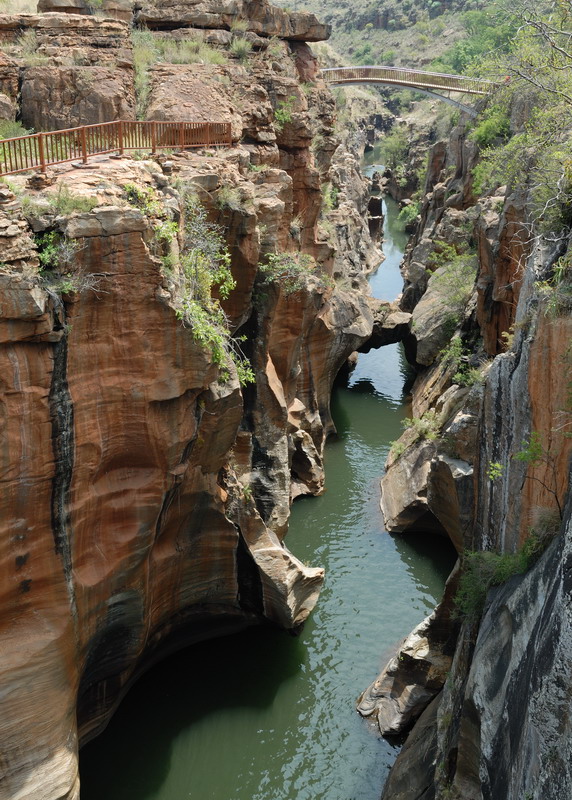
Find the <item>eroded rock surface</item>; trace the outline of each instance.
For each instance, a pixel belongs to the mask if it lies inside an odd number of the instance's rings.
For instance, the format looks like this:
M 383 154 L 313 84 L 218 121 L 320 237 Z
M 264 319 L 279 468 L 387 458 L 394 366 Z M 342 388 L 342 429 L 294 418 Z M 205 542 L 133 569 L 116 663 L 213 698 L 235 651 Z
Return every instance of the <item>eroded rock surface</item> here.
M 204 111 L 210 119 L 217 109 L 201 99 L 215 95 L 231 116 L 235 148 L 138 160 L 96 157 L 82 170 L 60 165 L 42 180 L 14 179 L 15 192 L 30 188 L 34 211 L 25 219 L 12 192 L 0 193 L 0 213 L 2 406 L 5 439 L 0 630 L 2 685 L 9 688 L 10 700 L 0 726 L 7 767 L 3 780 L 11 799 L 78 800 L 77 747 L 104 727 L 124 692 L 150 662 L 183 644 L 256 624 L 276 624 L 296 630 L 315 604 L 323 577 L 321 568 L 304 566 L 283 544 L 292 497 L 323 491 L 323 445 L 333 427 L 328 404 L 336 371 L 372 332 L 364 278 L 374 262 L 365 216 L 366 186 L 357 175 L 355 156 L 345 152 L 331 169 L 335 147 L 333 99 L 316 77 L 316 63 L 302 36 L 321 36 L 311 15 L 290 16 L 265 4 L 228 3 L 222 27 L 226 34 L 239 11 L 253 7 L 249 36 L 284 35 L 278 60 L 254 39 L 259 55 L 241 65 L 160 65 L 153 76 L 149 112 L 156 118 L 178 119 Z M 114 103 L 130 103 L 131 57 L 122 21 L 59 13 L 27 16 L 24 27 L 34 28 L 45 65 L 24 66 L 16 51 L 20 17 L 0 18 L 0 36 L 12 46 L 22 81 L 23 105 L 47 128 L 88 122 L 103 109 L 80 80 L 96 75 L 112 116 L 134 114 Z M 224 234 L 237 287 L 223 303 L 232 330 L 246 337 L 245 347 L 257 382 L 241 391 L 232 365 L 225 380 L 208 349 L 181 320 L 180 231 L 166 249 L 156 235 L 158 221 L 184 224 L 186 191 L 195 194 Z M 312 255 L 314 267 L 293 292 L 265 279 L 258 267 L 269 253 Z M 66 282 L 55 284 L 38 273 L 42 234 L 55 232 L 71 244 Z M 60 214 L 55 208 L 62 185 L 73 196 L 97 198 L 99 206 L 91 212 Z M 329 181 L 339 189 L 339 222 L 323 233 L 322 187 Z M 129 206 L 124 188 L 132 186 L 154 200 L 146 209 Z M 117 91 L 106 88 L 111 60 L 117 60 Z M 226 47 L 219 19 L 209 33 Z M 275 113 L 286 101 L 291 108 L 280 126 Z M 6 64 L 6 92 L 12 91 L 10 63 Z M 174 35 L 190 22 L 178 15 Z M 310 147 L 316 135 L 325 143 L 322 150 Z M 300 79 L 316 81 L 305 93 Z M 106 55 L 94 66 L 96 47 Z M 342 250 L 356 246 L 349 259 Z
M 137 21 L 152 29 L 159 30 L 187 27 L 225 29 L 230 28 L 233 20 L 238 17 L 246 21 L 248 31 L 268 37 L 275 36 L 284 39 L 299 40 L 309 42 L 321 41 L 330 37 L 330 27 L 323 24 L 310 12 L 288 12 L 269 3 L 265 0 L 188 0 L 184 3 L 179 0 L 166 0 L 160 4 L 142 3 L 137 15 Z

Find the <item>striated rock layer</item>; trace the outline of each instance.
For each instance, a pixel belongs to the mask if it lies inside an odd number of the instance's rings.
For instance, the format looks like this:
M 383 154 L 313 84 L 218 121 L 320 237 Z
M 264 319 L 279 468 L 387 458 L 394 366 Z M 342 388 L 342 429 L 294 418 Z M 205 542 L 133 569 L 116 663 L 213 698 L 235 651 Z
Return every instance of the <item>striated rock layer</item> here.
M 314 606 L 324 571 L 303 565 L 283 544 L 292 498 L 323 491 L 322 447 L 333 428 L 328 405 L 332 383 L 343 362 L 371 335 L 372 315 L 366 296 L 367 250 L 366 192 L 350 154 L 342 154 L 344 171 L 329 175 L 336 144 L 333 99 L 316 77 L 316 61 L 304 42 L 278 42 L 283 65 L 261 52 L 236 67 L 163 64 L 152 71 L 149 111 L 158 119 L 196 112 L 196 99 L 218 91 L 221 100 L 232 99 L 233 149 L 136 160 L 99 157 L 80 170 L 60 165 L 41 180 L 15 176 L 12 187 L 31 196 L 24 215 L 19 198 L 4 189 L 0 211 L 0 358 L 2 362 L 1 423 L 3 429 L 0 558 L 0 682 L 5 700 L 0 721 L 2 772 L 0 796 L 16 800 L 78 800 L 77 748 L 102 729 L 130 684 L 157 658 L 190 642 L 257 624 L 276 624 L 296 631 Z M 106 80 L 90 60 L 89 32 L 101 32 L 100 47 L 114 50 L 122 75 L 131 75 L 130 52 L 121 55 L 126 24 L 77 14 L 28 15 L 48 64 L 34 67 L 21 65 L 21 114 L 48 114 L 41 124 L 79 124 L 102 109 L 79 104 L 81 69 Z M 188 192 L 198 198 L 223 234 L 237 287 L 223 303 L 231 330 L 239 334 L 256 376 L 256 383 L 241 390 L 231 362 L 226 377 L 215 363 L 209 344 L 180 320 L 184 285 L 180 258 Z M 278 281 L 267 281 L 259 266 L 269 254 L 303 254 L 316 260 L 291 293 Z M 251 6 L 279 21 L 285 38 L 302 39 L 303 23 L 264 4 L 228 4 L 228 21 Z M 323 233 L 322 186 L 333 180 L 340 190 L 331 239 Z M 63 244 L 64 279 L 45 267 L 46 235 Z M 74 29 L 86 67 L 61 65 L 61 48 L 70 47 Z M 75 76 L 56 103 L 41 103 L 41 93 L 57 86 L 64 69 Z M 68 196 L 96 198 L 96 209 L 74 213 L 57 205 Z M 0 20 L 0 35 L 15 38 L 19 17 Z M 137 209 L 126 200 L 138 194 L 150 202 Z M 283 125 L 276 124 L 276 110 L 291 105 Z M 176 74 L 181 92 L 178 105 L 172 82 Z M 50 30 L 53 53 L 40 35 Z M 348 260 L 341 248 L 358 247 Z M 325 147 L 310 147 L 318 135 Z M 300 79 L 314 81 L 305 92 Z
M 474 198 L 470 174 L 478 154 L 474 144 L 465 142 L 463 128 L 457 128 L 450 144 L 438 143 L 433 149 L 419 225 L 405 257 L 402 307 L 413 314 L 408 356 L 418 369 L 412 397 L 412 423 L 390 455 L 382 485 L 382 508 L 388 529 L 399 533 L 439 530 L 450 538 L 461 558 L 435 614 L 414 631 L 363 698 L 360 712 L 377 717 L 382 733 L 403 732 L 418 718 L 383 790 L 383 800 L 486 800 L 561 798 L 571 794 L 569 715 L 565 701 L 572 649 L 569 626 L 570 587 L 567 580 L 570 529 L 572 329 L 569 275 L 560 286 L 550 282 L 556 263 L 570 263 L 570 240 L 563 237 L 558 246 L 530 234 L 526 195 L 501 188 L 493 197 Z M 474 561 L 471 551 L 497 552 L 508 575 L 524 568 L 509 558 L 525 546 L 542 548 L 556 538 L 527 574 L 515 576 L 489 594 L 481 621 L 455 607 L 457 582 Z M 457 285 L 449 284 L 449 330 L 435 321 L 447 321 L 440 276 L 464 261 L 465 277 L 457 271 Z M 484 572 L 475 578 L 477 584 L 486 580 Z

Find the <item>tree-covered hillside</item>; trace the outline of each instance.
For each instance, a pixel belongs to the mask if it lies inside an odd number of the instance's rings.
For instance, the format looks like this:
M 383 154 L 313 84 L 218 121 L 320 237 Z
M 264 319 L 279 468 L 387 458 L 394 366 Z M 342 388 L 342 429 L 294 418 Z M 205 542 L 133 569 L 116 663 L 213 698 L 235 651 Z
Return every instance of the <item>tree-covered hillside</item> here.
M 459 42 L 468 35 L 467 27 L 473 25 L 477 18 L 486 25 L 480 15 L 491 3 L 487 0 L 370 0 L 364 3 L 354 0 L 335 0 L 326 3 L 322 0 L 277 0 L 277 4 L 286 7 L 311 10 L 332 26 L 331 44 L 346 62 L 361 64 L 378 64 L 424 68 L 429 69 Z

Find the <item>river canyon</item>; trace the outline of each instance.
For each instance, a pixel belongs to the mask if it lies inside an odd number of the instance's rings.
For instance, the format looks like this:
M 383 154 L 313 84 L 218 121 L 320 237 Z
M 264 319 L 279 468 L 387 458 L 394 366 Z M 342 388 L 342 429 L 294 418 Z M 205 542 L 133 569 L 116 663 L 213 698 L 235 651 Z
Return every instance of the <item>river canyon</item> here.
M 326 492 L 319 498 L 298 500 L 293 506 L 287 538 L 289 548 L 307 564 L 324 566 L 327 578 L 317 607 L 296 640 L 278 632 L 254 631 L 196 646 L 146 675 L 128 694 L 104 734 L 84 749 L 80 763 L 83 799 L 172 800 L 182 797 L 234 800 L 264 800 L 269 797 L 324 798 L 331 800 L 376 800 L 398 748 L 386 742 L 355 711 L 356 697 L 373 678 L 382 661 L 417 623 L 435 609 L 456 555 L 445 538 L 424 534 L 393 538 L 384 531 L 379 505 L 379 478 L 391 441 L 399 437 L 408 398 L 404 388 L 411 376 L 399 343 L 361 354 L 347 384 L 335 386 L 331 408 L 338 435 L 325 446 Z M 399 210 L 389 197 L 385 204 L 384 261 L 369 281 L 374 297 L 393 301 L 403 286 L 399 268 L 406 237 L 395 222 Z M 378 150 L 367 157 L 375 161 Z
M 12 131 L 63 129 L 120 118 L 150 122 L 215 121 L 229 126 L 225 147 L 123 147 L 71 164 L 47 138 L 48 169 L 11 174 L 0 185 L 0 699 L 0 800 L 379 800 L 562 800 L 572 796 L 571 748 L 572 618 L 570 611 L 572 400 L 572 240 L 564 139 L 530 138 L 555 96 L 514 70 L 475 103 L 476 116 L 436 115 L 432 105 L 370 93 L 331 93 L 319 69 L 339 59 L 325 44 L 332 29 L 310 11 L 277 8 L 265 0 L 101 0 L 41 0 L 31 13 L 0 13 L 0 122 Z M 363 40 L 378 26 L 426 24 L 447 10 L 416 8 L 400 21 L 364 9 Z M 381 204 L 370 197 L 372 172 L 385 192 L 383 262 L 377 242 Z M 404 205 L 409 238 L 395 220 Z

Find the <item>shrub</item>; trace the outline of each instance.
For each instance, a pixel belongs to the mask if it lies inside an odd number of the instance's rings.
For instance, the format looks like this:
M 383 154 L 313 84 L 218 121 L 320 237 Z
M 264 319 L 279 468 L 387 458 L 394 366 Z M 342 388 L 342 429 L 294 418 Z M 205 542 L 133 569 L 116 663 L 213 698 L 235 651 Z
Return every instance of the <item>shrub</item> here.
M 217 191 L 216 200 L 217 206 L 221 209 L 239 210 L 241 207 L 241 199 L 239 190 L 235 187 L 224 185 Z
M 279 132 L 282 131 L 286 123 L 292 122 L 293 107 L 296 101 L 296 96 L 289 96 L 287 100 L 280 101 L 274 113 L 275 127 Z
M 434 440 L 438 437 L 439 429 L 439 421 L 437 413 L 434 409 L 430 409 L 419 418 L 414 417 L 410 418 L 404 418 L 401 423 L 402 427 L 407 430 L 412 430 L 416 435 L 416 440 L 421 439 Z
M 265 264 L 259 264 L 259 271 L 263 284 L 278 283 L 285 294 L 289 295 L 299 290 L 305 286 L 309 277 L 315 275 L 323 287 L 329 285 L 331 280 L 325 275 L 316 273 L 316 265 L 314 260 L 310 255 L 301 253 L 279 253 L 268 255 Z
M 410 224 L 415 221 L 419 213 L 419 203 L 414 202 L 410 204 L 403 207 L 400 211 L 397 218 L 398 223 L 400 227 L 404 228 Z
M 142 211 L 146 217 L 160 217 L 164 216 L 164 210 L 159 201 L 155 189 L 146 186 L 144 187 L 131 183 L 126 183 L 123 189 L 124 196 L 128 203 Z
M 403 441 L 399 440 L 395 440 L 390 443 L 390 447 L 389 456 L 395 459 L 399 458 L 405 451 L 407 449 L 407 445 Z
M 234 33 L 235 32 L 244 32 L 248 30 L 249 25 L 248 21 L 243 19 L 235 18 L 232 22 L 230 26 L 230 30 Z
M 67 216 L 73 213 L 86 213 L 90 211 L 99 204 L 98 198 L 82 196 L 72 193 L 67 185 L 60 184 L 56 193 L 51 195 L 48 199 L 50 204 L 57 213 L 63 216 Z
M 466 551 L 463 556 L 462 571 L 457 592 L 454 599 L 456 609 L 455 615 L 471 622 L 477 621 L 481 616 L 489 589 L 494 586 L 499 586 L 515 575 L 525 573 L 538 559 L 548 545 L 558 529 L 553 526 L 548 529 L 530 530 L 529 535 L 518 552 L 501 554 L 487 551 L 479 552 Z
M 17 45 L 20 50 L 20 54 L 26 65 L 27 66 L 38 66 L 47 63 L 48 59 L 45 55 L 38 54 L 38 44 L 36 31 L 32 29 L 28 29 L 18 38 Z
M 234 362 L 241 385 L 253 382 L 255 378 L 252 368 L 242 352 L 239 339 L 233 339 L 229 333 L 226 317 L 218 299 L 212 296 L 215 286 L 221 298 L 227 298 L 236 285 L 230 270 L 230 257 L 222 235 L 222 229 L 208 221 L 206 211 L 192 192 L 183 189 L 182 195 L 184 207 L 183 247 L 181 257 L 181 269 L 183 280 L 179 309 L 177 313 L 183 324 L 190 328 L 195 339 L 209 348 L 213 361 L 220 369 L 221 379 L 229 378 L 228 362 L 229 358 Z
M 323 185 L 322 190 L 322 211 L 326 213 L 332 211 L 337 207 L 339 194 L 339 189 L 328 183 Z
M 452 326 L 453 330 L 459 320 L 473 287 L 477 271 L 478 262 L 475 254 L 468 252 L 458 253 L 454 246 L 441 241 L 436 241 L 437 250 L 430 255 L 427 262 L 428 266 L 432 271 L 437 270 L 431 279 L 431 285 L 441 294 L 451 311 L 451 319 L 456 321 Z
M 470 366 L 467 360 L 468 354 L 465 350 L 461 337 L 458 335 L 454 335 L 447 346 L 440 353 L 442 364 L 447 367 L 451 367 L 456 370 L 453 376 L 453 381 L 461 386 L 471 386 L 484 380 L 484 376 L 479 368 Z
M 251 54 L 253 47 L 251 42 L 241 37 L 235 37 L 232 42 L 229 49 L 231 55 L 237 58 L 242 62 L 246 61 L 249 55 Z
M 0 123 L 0 140 L 25 136 L 33 132 L 26 128 L 19 122 L 8 120 L 2 120 Z
M 406 160 L 409 149 L 409 143 L 406 131 L 399 126 L 381 140 L 381 155 L 385 166 L 394 169 L 403 165 Z
M 498 105 L 493 105 L 487 109 L 484 116 L 470 134 L 469 138 L 476 142 L 482 148 L 486 148 L 498 143 L 506 140 L 510 134 L 510 122 L 506 108 Z
M 558 259 L 552 270 L 552 277 L 548 280 L 536 283 L 535 287 L 545 302 L 544 312 L 546 316 L 553 318 L 568 314 L 572 311 L 572 261 L 569 255 Z

